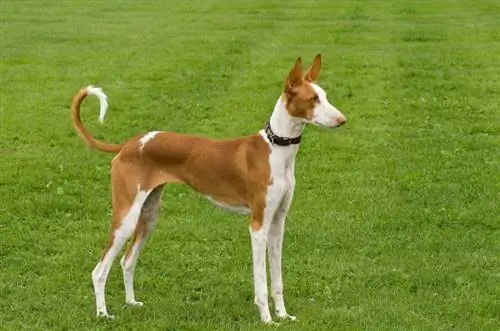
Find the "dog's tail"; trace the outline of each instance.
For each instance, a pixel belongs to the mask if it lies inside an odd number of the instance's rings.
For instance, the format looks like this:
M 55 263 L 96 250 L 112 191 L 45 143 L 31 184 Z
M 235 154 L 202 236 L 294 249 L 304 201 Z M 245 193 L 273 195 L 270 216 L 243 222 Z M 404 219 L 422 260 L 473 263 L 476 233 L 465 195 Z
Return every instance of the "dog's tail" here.
M 99 120 L 102 124 L 108 107 L 107 97 L 100 87 L 89 86 L 83 89 L 80 89 L 78 93 L 74 96 L 71 108 L 73 125 L 80 137 L 91 147 L 98 150 L 110 153 L 118 153 L 122 148 L 124 144 L 109 144 L 95 139 L 87 130 L 82 123 L 80 115 L 80 106 L 84 99 L 89 95 L 96 96 L 100 102 L 100 109 Z

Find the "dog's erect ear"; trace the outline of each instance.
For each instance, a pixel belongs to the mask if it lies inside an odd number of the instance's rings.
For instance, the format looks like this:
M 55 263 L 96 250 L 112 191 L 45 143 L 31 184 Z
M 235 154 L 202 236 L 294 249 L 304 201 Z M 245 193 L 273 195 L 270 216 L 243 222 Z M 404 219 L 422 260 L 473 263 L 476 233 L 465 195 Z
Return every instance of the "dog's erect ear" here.
M 321 54 L 317 54 L 313 62 L 313 63 L 309 69 L 304 75 L 303 79 L 308 82 L 315 82 L 318 78 L 321 67 Z
M 289 95 L 296 93 L 297 89 L 302 83 L 302 62 L 301 57 L 298 57 L 285 82 L 285 86 L 284 89 L 286 94 Z

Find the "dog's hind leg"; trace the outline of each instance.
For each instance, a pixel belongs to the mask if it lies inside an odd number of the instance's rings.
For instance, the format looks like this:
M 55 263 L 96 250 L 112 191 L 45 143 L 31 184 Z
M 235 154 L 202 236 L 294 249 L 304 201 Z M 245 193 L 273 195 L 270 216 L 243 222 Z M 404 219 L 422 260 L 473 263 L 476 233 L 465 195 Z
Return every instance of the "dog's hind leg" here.
M 121 250 L 126 242 L 132 235 L 136 229 L 143 205 L 152 190 L 143 190 L 137 183 L 127 185 L 125 179 L 120 176 L 114 176 L 112 183 L 113 205 L 113 222 L 108 243 L 99 262 L 94 269 L 92 273 L 92 279 L 94 288 L 96 304 L 97 316 L 112 318 L 108 313 L 105 301 L 105 287 L 107 278 L 113 262 L 117 255 Z
M 143 302 L 136 301 L 134 289 L 134 273 L 139 254 L 156 224 L 158 213 L 160 208 L 162 191 L 164 185 L 161 185 L 152 190 L 142 207 L 142 209 L 137 226 L 135 230 L 133 240 L 127 251 L 123 256 L 120 262 L 123 273 L 126 301 L 127 304 L 135 306 L 142 306 Z

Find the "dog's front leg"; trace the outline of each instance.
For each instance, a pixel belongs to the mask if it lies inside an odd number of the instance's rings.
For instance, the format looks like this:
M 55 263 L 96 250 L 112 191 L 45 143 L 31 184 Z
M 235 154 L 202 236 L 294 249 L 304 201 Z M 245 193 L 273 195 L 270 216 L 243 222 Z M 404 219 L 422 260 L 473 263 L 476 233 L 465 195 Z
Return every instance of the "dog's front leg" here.
M 269 229 L 272 222 L 283 193 L 282 187 L 275 184 L 269 187 L 266 198 L 256 203 L 252 206 L 252 219 L 250 229 L 250 233 L 252 249 L 254 292 L 255 295 L 254 302 L 258 307 L 262 322 L 269 324 L 273 323 L 269 310 L 266 265 L 266 254 Z
M 283 199 L 281 204 L 276 213 L 268 234 L 268 248 L 271 282 L 271 295 L 274 301 L 277 318 L 284 319 L 296 320 L 296 317 L 288 314 L 285 307 L 283 290 L 282 271 L 282 249 L 286 216 L 290 208 L 293 196 L 295 183 L 292 181 L 290 186 Z
M 257 229 L 256 225 L 258 221 L 252 219 L 252 226 L 250 227 L 250 231 L 252 250 L 253 269 L 254 291 L 254 301 L 259 310 L 261 319 L 264 323 L 272 323 L 272 319 L 270 314 L 268 302 L 267 273 L 266 275 L 266 253 L 269 225 L 264 223 L 270 223 L 270 221 L 266 222 L 264 221 L 261 227 Z

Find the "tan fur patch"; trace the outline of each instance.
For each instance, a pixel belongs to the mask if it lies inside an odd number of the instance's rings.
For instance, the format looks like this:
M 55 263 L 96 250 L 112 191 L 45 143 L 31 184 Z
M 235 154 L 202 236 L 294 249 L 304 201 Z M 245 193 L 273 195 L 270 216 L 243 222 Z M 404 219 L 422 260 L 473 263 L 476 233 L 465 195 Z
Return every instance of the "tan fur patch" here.
M 290 95 L 286 98 L 286 107 L 289 113 L 292 117 L 303 118 L 307 120 L 311 120 L 313 116 L 313 111 L 316 105 L 319 101 L 319 97 L 312 87 L 308 84 L 304 82 L 297 90 L 296 94 Z
M 181 183 L 186 184 L 201 194 L 213 197 L 217 201 L 230 205 L 250 208 L 252 215 L 252 227 L 256 229 L 256 224 L 262 223 L 263 211 L 270 177 L 269 154 L 270 147 L 259 134 L 241 138 L 228 140 L 216 140 L 168 132 L 160 132 L 142 148 L 142 152 L 137 148 L 139 136 L 128 141 L 113 161 L 112 173 L 113 189 L 113 205 L 116 214 L 122 214 L 120 210 L 128 210 L 137 189 L 136 183 L 140 183 L 141 190 L 150 190 L 160 185 L 168 183 Z M 118 228 L 120 221 L 125 215 L 116 215 L 113 229 Z M 142 220 L 139 220 L 138 233 L 142 225 Z
M 293 117 L 311 120 L 313 116 L 313 111 L 316 105 L 319 101 L 319 97 L 313 88 L 309 83 L 317 79 L 321 66 L 321 55 L 318 53 L 310 69 L 303 75 L 302 72 L 302 61 L 300 56 L 296 61 L 288 76 L 285 81 L 283 97 L 289 114 Z

